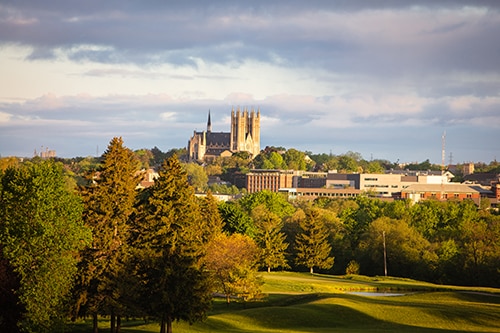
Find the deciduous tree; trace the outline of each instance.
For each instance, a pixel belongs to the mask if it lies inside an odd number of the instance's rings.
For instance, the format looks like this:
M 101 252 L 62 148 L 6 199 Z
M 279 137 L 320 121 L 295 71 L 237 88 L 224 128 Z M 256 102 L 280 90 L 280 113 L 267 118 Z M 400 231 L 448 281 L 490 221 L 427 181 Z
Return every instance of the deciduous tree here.
M 250 299 L 255 297 L 260 294 L 260 288 L 261 282 L 257 275 L 257 270 L 259 254 L 259 249 L 253 240 L 248 236 L 236 233 L 232 235 L 221 234 L 208 244 L 207 255 L 204 260 L 206 265 L 213 277 L 215 284 L 216 291 L 221 293 L 226 297 L 226 301 L 229 305 L 232 296 L 241 297 L 244 299 Z
M 90 232 L 82 224 L 82 205 L 78 196 L 67 190 L 63 175 L 62 166 L 51 161 L 41 161 L 37 163 L 26 162 L 18 167 L 8 168 L 1 177 L 0 208 L 0 261 L 2 262 L 4 277 L 10 277 L 0 283 L 7 283 L 16 288 L 15 295 L 23 311 L 19 328 L 26 332 L 46 332 L 63 314 L 63 302 L 68 295 L 76 272 L 76 252 L 90 242 Z M 13 309 L 18 305 L 13 304 Z M 0 323 L 5 321 L 0 318 Z

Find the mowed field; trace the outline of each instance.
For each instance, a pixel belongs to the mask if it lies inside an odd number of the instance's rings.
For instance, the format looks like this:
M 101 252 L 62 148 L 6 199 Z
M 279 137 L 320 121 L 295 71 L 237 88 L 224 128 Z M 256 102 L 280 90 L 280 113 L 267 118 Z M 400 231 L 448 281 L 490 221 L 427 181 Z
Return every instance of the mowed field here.
M 227 306 L 222 299 L 214 301 L 214 307 L 205 321 L 191 325 L 184 323 L 174 323 L 173 328 L 174 333 L 196 332 L 295 332 L 299 333 L 312 332 L 477 332 L 500 332 L 500 289 L 488 288 L 471 288 L 437 285 L 405 279 L 355 276 L 341 277 L 303 273 L 280 272 L 280 273 L 262 273 L 264 281 L 263 290 L 267 296 L 260 301 L 243 304 L 235 302 Z M 159 325 L 155 323 L 146 324 L 136 321 L 124 321 L 122 332 L 159 332 Z M 70 326 L 71 332 L 85 332 L 90 328 L 87 323 Z M 104 320 L 100 326 L 102 332 L 108 329 Z

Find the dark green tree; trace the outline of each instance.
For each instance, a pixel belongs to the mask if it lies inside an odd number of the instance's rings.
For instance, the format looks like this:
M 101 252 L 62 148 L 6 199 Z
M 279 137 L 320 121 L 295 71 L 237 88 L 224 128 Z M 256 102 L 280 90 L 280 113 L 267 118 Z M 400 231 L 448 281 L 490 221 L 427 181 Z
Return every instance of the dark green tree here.
M 114 137 L 110 142 L 103 156 L 99 171 L 93 175 L 92 181 L 88 187 L 84 187 L 81 191 L 85 206 L 84 217 L 85 224 L 92 229 L 93 237 L 93 245 L 83 251 L 79 270 L 80 274 L 75 294 L 77 296 L 76 309 L 77 314 L 82 312 L 92 314 L 94 321 L 94 332 L 98 332 L 97 319 L 98 314 L 110 315 L 112 332 L 120 330 L 120 316 L 124 314 L 125 310 L 121 301 L 122 279 L 125 275 L 123 271 L 128 252 L 127 242 L 129 237 L 129 218 L 133 211 L 136 194 L 136 189 L 139 179 L 137 172 L 139 168 L 139 164 L 133 152 L 123 145 L 123 139 Z
M 224 231 L 230 234 L 236 233 L 245 234 L 251 237 L 255 237 L 255 226 L 252 219 L 248 214 L 238 203 L 232 202 L 224 202 L 219 205 L 219 211 L 222 218 L 224 222 Z
M 296 243 L 295 245 L 297 254 L 296 259 L 296 263 L 303 266 L 308 267 L 312 275 L 315 267 L 322 269 L 329 269 L 333 266 L 334 258 L 331 254 L 331 250 L 332 248 L 328 241 L 329 234 L 323 222 L 319 217 L 318 211 L 313 208 L 309 208 L 305 210 L 305 218 L 299 220 L 300 231 L 296 236 Z
M 6 287 L 5 283 L 16 289 L 14 293 L 6 296 L 17 298 L 18 304 L 11 304 L 13 308 L 22 309 L 21 317 L 17 316 L 19 328 L 24 332 L 46 332 L 66 314 L 62 307 L 70 291 L 76 270 L 77 260 L 76 253 L 84 246 L 90 243 L 91 232 L 82 224 L 82 204 L 78 196 L 68 190 L 64 179 L 62 165 L 49 161 L 40 161 L 36 163 L 27 162 L 17 167 L 8 168 L 1 177 L 0 208 L 0 262 L 3 277 L 0 281 L 2 291 Z M 13 318 L 2 318 L 9 313 L 0 313 L 0 326 Z
M 261 262 L 263 267 L 266 267 L 269 273 L 272 269 L 280 267 L 285 268 L 289 268 L 289 266 L 286 259 L 285 252 L 289 245 L 286 241 L 286 236 L 282 229 L 283 225 L 282 220 L 279 216 L 274 213 L 269 211 L 262 205 L 253 208 L 252 217 L 257 229 L 256 241 L 260 248 L 261 252 Z
M 137 302 L 145 313 L 159 319 L 161 323 L 161 333 L 172 332 L 172 321 L 183 320 L 191 323 L 204 318 L 211 304 L 211 292 L 209 275 L 201 263 L 204 251 L 203 244 L 208 239 L 206 230 L 209 226 L 218 224 L 218 221 L 204 221 L 192 186 L 188 184 L 187 174 L 175 155 L 165 161 L 153 186 L 147 189 L 139 206 L 137 216 L 133 219 L 134 227 L 131 240 L 134 247 L 135 275 L 137 279 L 135 295 L 138 295 Z M 210 211 L 206 206 L 204 212 Z

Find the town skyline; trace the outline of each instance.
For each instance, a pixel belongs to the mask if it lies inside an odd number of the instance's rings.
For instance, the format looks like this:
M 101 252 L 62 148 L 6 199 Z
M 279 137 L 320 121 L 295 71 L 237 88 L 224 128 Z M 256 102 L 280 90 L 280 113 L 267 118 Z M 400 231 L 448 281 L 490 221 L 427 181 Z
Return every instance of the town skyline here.
M 261 108 L 261 147 L 274 146 L 338 155 L 351 151 L 360 153 L 365 160 L 378 159 L 411 163 L 428 160 L 440 165 L 442 157 L 442 137 L 445 132 L 446 163 L 491 162 L 500 158 L 500 14 L 500 2 L 487 0 L 387 1 L 291 1 L 236 3 L 225 1 L 178 3 L 138 3 L 130 1 L 89 2 L 69 5 L 56 1 L 39 2 L 28 0 L 0 4 L 0 156 L 31 157 L 35 151 L 55 150 L 60 157 L 93 156 L 102 154 L 111 139 L 119 135 L 132 150 L 157 147 L 164 151 L 174 148 L 185 148 L 193 131 L 204 130 L 210 109 L 214 133 L 229 131 L 231 108 L 239 106 Z

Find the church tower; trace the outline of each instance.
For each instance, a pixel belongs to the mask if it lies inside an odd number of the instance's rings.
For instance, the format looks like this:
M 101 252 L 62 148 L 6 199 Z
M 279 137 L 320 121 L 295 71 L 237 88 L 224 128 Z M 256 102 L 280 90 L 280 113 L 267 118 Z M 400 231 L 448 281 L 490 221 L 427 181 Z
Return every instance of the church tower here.
M 238 106 L 236 113 L 233 107 L 231 114 L 231 138 L 230 147 L 233 152 L 245 151 L 249 152 L 253 156 L 260 154 L 260 110 L 256 113 L 252 107 L 250 113 L 246 107 L 242 112 Z

